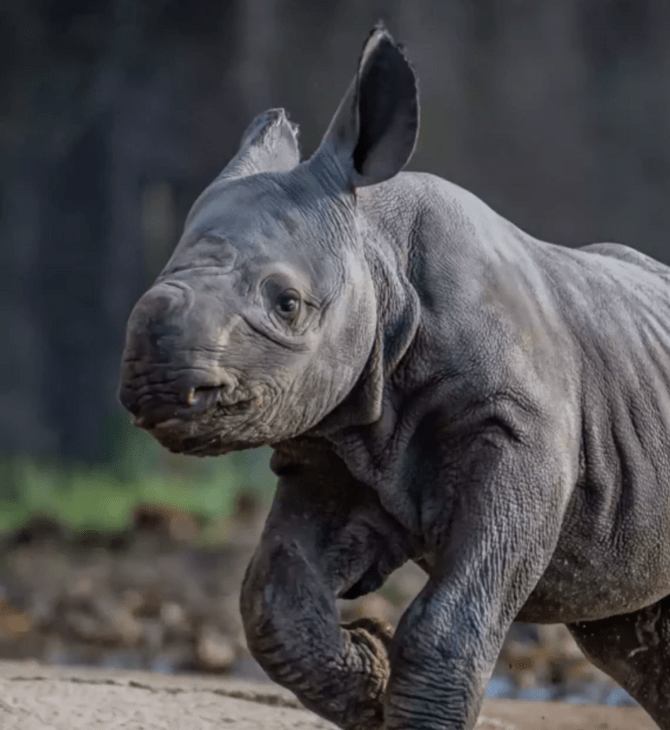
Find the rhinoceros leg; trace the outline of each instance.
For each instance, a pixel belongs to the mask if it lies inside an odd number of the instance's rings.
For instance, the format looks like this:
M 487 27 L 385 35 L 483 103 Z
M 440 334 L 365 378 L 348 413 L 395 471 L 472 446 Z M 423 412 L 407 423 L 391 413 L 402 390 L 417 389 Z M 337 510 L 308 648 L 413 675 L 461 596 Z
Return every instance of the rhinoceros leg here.
M 593 664 L 613 678 L 631 694 L 651 716 L 662 730 L 670 730 L 670 596 L 657 603 L 638 611 L 597 621 L 577 623 L 567 626 L 585 655 Z
M 247 571 L 242 588 L 241 609 L 249 650 L 273 680 L 294 692 L 307 707 L 346 730 L 372 730 L 383 727 L 384 698 L 390 672 L 388 650 L 392 636 L 392 627 L 366 619 L 342 626 L 338 622 L 336 596 L 353 597 L 377 588 L 389 573 L 408 559 L 403 532 L 397 523 L 384 513 L 374 492 L 354 482 L 339 462 L 322 458 L 318 467 L 295 467 L 283 474 L 261 541 Z
M 532 433 L 532 437 L 516 438 L 508 427 L 502 428 L 499 414 L 485 420 L 486 406 L 481 412 L 483 423 L 465 447 L 444 449 L 438 478 L 443 479 L 442 494 L 454 496 L 440 510 L 424 507 L 424 525 L 430 525 L 438 539 L 429 580 L 404 614 L 398 626 L 391 649 L 391 671 L 385 707 L 386 730 L 471 730 L 475 727 L 488 683 L 507 631 L 549 564 L 558 540 L 571 477 L 563 456 L 553 445 L 555 431 L 523 425 L 523 433 Z M 518 423 L 527 417 L 520 414 Z

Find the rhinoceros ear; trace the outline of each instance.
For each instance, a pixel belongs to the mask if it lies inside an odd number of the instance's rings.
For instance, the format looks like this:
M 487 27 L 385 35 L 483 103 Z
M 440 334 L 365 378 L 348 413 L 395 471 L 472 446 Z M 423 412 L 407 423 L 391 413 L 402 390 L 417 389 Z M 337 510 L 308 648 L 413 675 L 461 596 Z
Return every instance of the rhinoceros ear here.
M 239 178 L 263 172 L 283 172 L 290 171 L 300 163 L 300 155 L 298 141 L 298 127 L 289 121 L 283 109 L 270 109 L 257 116 L 245 131 L 240 144 L 240 149 L 215 181 Z
M 319 148 L 312 159 L 315 163 L 326 160 L 330 156 L 336 158 L 350 186 L 361 187 L 385 181 L 400 172 L 412 155 L 417 139 L 419 120 L 418 87 L 415 74 L 403 52 L 383 26 L 377 25 L 371 33 L 363 48 L 357 75 L 340 105 Z

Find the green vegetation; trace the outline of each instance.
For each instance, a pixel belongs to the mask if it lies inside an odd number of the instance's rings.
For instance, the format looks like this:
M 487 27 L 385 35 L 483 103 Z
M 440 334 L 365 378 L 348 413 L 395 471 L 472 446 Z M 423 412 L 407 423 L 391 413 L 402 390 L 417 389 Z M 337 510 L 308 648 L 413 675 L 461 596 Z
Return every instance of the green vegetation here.
M 269 469 L 269 450 L 262 449 L 210 459 L 199 459 L 173 455 L 163 449 L 144 433 L 127 429 L 120 436 L 125 442 L 119 450 L 121 458 L 107 467 L 54 463 L 18 456 L 0 459 L 0 534 L 12 530 L 34 515 L 48 515 L 74 530 L 118 530 L 129 524 L 134 507 L 140 504 L 165 505 L 211 519 L 229 514 L 236 496 L 244 491 L 253 490 L 270 499 L 274 485 L 274 479 Z

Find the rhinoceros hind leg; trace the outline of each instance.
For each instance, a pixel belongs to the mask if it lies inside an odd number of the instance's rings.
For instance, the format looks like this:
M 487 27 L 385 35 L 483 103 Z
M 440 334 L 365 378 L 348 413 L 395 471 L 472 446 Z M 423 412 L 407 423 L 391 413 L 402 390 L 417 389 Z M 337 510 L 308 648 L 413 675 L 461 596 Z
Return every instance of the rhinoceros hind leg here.
M 575 623 L 568 626 L 578 645 L 593 664 L 613 678 L 633 696 L 651 716 L 662 730 L 670 730 L 670 596 L 653 605 L 635 612 L 596 621 Z

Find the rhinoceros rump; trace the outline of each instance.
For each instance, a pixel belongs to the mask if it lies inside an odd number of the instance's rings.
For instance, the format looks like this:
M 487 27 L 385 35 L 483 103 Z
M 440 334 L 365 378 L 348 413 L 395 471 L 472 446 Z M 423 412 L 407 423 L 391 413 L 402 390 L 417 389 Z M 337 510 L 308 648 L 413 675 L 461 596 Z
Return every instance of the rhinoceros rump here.
M 586 654 L 637 698 L 663 730 L 670 730 L 670 269 L 626 247 L 606 243 L 573 250 L 537 241 L 508 222 L 467 191 L 431 175 L 400 172 L 413 152 L 419 125 L 416 78 L 402 51 L 380 26 L 365 43 L 357 75 L 313 158 L 300 163 L 296 127 L 277 109 L 260 115 L 246 132 L 237 155 L 194 204 L 177 248 L 162 273 L 130 314 L 119 397 L 140 425 L 170 450 L 205 456 L 270 443 L 279 484 L 271 514 L 243 584 L 241 606 L 249 647 L 268 674 L 316 712 L 343 728 L 472 729 L 503 638 L 512 620 L 567 624 Z M 339 626 L 335 600 L 376 590 L 391 572 L 409 559 L 421 565 L 430 577 L 395 631 L 370 619 Z

